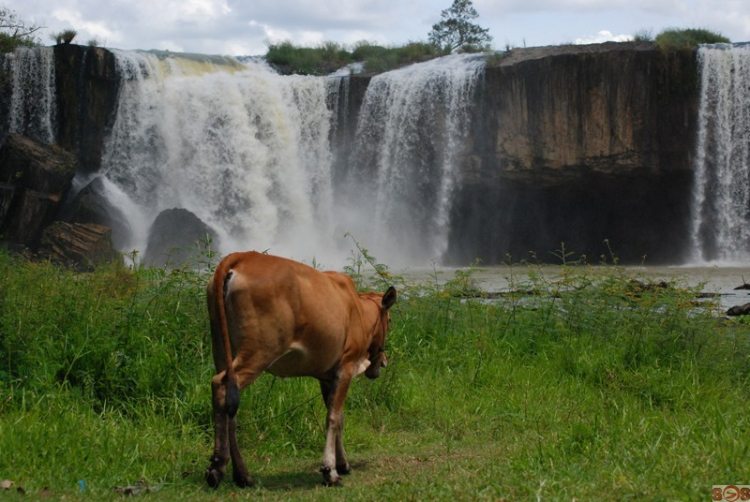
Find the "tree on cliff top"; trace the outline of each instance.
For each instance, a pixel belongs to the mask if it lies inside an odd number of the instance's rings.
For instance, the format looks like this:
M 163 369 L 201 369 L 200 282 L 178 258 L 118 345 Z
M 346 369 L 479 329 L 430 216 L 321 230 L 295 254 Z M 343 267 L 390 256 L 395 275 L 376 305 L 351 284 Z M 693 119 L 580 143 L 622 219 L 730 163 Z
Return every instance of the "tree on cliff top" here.
M 27 23 L 19 18 L 15 11 L 0 5 L 0 53 L 9 52 L 20 46 L 34 46 L 38 43 L 34 36 L 42 27 Z
M 452 51 L 469 46 L 477 47 L 488 44 L 492 41 L 492 37 L 488 34 L 488 30 L 470 21 L 477 18 L 478 14 L 471 0 L 454 0 L 450 8 L 442 11 L 440 22 L 433 25 L 432 30 L 429 34 L 429 41 L 439 47 L 447 47 Z

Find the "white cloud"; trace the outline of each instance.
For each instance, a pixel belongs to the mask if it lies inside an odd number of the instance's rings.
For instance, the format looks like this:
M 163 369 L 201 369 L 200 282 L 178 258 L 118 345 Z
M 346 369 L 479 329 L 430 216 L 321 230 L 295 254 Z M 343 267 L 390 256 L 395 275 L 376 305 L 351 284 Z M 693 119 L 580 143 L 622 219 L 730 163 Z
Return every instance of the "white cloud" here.
M 350 44 L 363 39 L 385 45 L 399 45 L 411 41 L 425 41 L 433 23 L 439 21 L 441 11 L 449 7 L 452 0 L 336 0 L 313 2 L 309 0 L 106 0 L 4 0 L 3 4 L 14 10 L 24 19 L 42 26 L 52 34 L 71 27 L 79 32 L 78 41 L 84 43 L 89 36 L 99 39 L 105 46 L 126 49 L 166 48 L 195 52 L 230 54 L 241 49 L 243 55 L 265 54 L 267 41 L 290 40 L 294 43 L 314 45 L 324 40 Z M 629 35 L 649 29 L 655 35 L 667 27 L 698 27 L 720 32 L 735 41 L 750 41 L 750 12 L 743 0 L 472 0 L 479 14 L 478 25 L 489 29 L 498 49 L 505 43 L 530 46 L 569 43 L 590 43 L 607 40 L 620 40 Z M 43 43 L 51 43 L 46 33 L 40 35 Z M 607 27 L 607 33 L 597 33 L 602 27 Z
M 576 44 L 582 45 L 583 44 L 590 44 L 601 43 L 609 41 L 622 42 L 631 41 L 634 37 L 631 35 L 613 35 L 609 30 L 603 30 L 592 36 L 585 36 L 580 38 L 576 38 L 574 42 Z
M 165 2 L 156 1 L 150 4 L 150 8 L 158 11 L 161 15 L 154 18 L 154 21 L 168 22 L 172 21 L 193 23 L 194 22 L 205 22 L 217 19 L 230 13 L 233 11 L 225 1 L 207 0 L 168 0 Z
M 58 8 L 52 11 L 53 18 L 61 23 L 63 27 L 74 29 L 78 32 L 76 43 L 84 43 L 93 38 L 101 41 L 116 42 L 122 38 L 118 32 L 109 29 L 105 22 L 99 21 L 85 20 L 80 12 L 75 11 L 62 8 Z

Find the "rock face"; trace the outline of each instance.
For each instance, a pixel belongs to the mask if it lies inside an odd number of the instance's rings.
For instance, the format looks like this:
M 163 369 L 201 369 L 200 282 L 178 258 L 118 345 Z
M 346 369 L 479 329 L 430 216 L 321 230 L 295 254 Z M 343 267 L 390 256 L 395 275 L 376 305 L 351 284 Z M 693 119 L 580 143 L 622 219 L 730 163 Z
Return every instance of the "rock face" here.
M 69 189 L 75 173 L 75 160 L 72 155 L 58 147 L 43 144 L 17 134 L 9 134 L 0 151 L 0 234 L 9 242 L 35 248 L 38 244 L 43 230 L 56 216 L 60 201 Z
M 685 88 L 681 83 L 697 78 L 691 53 L 682 56 L 684 60 L 668 61 L 651 43 L 609 43 L 599 45 L 533 49 L 514 51 L 497 65 L 488 68 L 477 102 L 482 104 L 475 121 L 479 126 L 473 135 L 477 142 L 473 152 L 480 157 L 479 178 L 472 179 L 472 171 L 468 171 L 464 181 L 479 183 L 492 179 L 507 179 L 529 183 L 553 185 L 570 180 L 579 180 L 593 174 L 614 176 L 690 169 L 689 157 L 696 124 L 697 98 L 695 86 Z
M 112 125 L 120 84 L 116 71 L 114 54 L 106 49 L 68 44 L 55 45 L 55 70 L 58 106 L 58 140 L 61 147 L 77 155 L 79 173 L 88 174 L 96 172 L 101 165 L 105 136 Z
M 218 238 L 216 232 L 202 221 L 194 214 L 186 209 L 176 208 L 160 212 L 152 225 L 149 233 L 147 249 L 142 261 L 148 266 L 160 266 L 169 265 L 180 266 L 184 264 L 197 265 L 201 259 L 198 243 L 204 243 L 208 236 L 211 240 L 211 246 L 214 250 L 218 248 Z
M 597 263 L 602 255 L 611 260 L 611 253 L 624 262 L 640 262 L 645 255 L 648 263 L 675 262 L 688 244 L 692 174 L 692 154 L 697 126 L 697 70 L 692 52 L 664 57 L 651 43 L 610 43 L 601 45 L 519 49 L 487 68 L 474 109 L 473 128 L 462 163 L 462 177 L 452 216 L 451 246 L 446 257 L 448 262 L 464 263 L 478 257 L 489 263 L 530 258 L 529 252 L 538 253 L 539 260 L 550 261 L 550 252 L 564 248 Z

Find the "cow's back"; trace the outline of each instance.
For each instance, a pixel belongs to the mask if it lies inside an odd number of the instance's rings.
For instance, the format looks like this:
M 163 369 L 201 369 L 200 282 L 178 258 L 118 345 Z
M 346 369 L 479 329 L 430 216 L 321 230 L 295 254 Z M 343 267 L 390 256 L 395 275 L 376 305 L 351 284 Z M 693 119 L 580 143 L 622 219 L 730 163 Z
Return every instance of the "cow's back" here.
M 254 252 L 230 254 L 219 266 L 209 288 L 209 309 L 214 337 L 214 357 L 218 370 L 226 365 L 223 346 L 217 335 L 216 312 L 214 292 L 223 291 L 234 357 L 244 361 L 262 358 L 267 370 L 280 376 L 318 376 L 336 365 L 341 359 L 353 317 L 358 321 L 356 296 L 353 283 L 348 276 L 334 272 L 321 272 L 303 264 L 283 258 Z M 218 280 L 224 283 L 219 285 L 213 283 Z

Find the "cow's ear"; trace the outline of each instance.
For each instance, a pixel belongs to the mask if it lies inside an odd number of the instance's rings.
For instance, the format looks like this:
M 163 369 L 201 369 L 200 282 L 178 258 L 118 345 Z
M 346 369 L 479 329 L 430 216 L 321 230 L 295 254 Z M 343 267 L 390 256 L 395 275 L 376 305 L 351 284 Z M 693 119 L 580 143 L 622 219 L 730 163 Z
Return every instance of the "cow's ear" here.
M 383 296 L 382 301 L 382 306 L 385 311 L 389 310 L 395 303 L 397 299 L 397 293 L 395 288 L 392 286 L 388 288 L 388 289 Z

